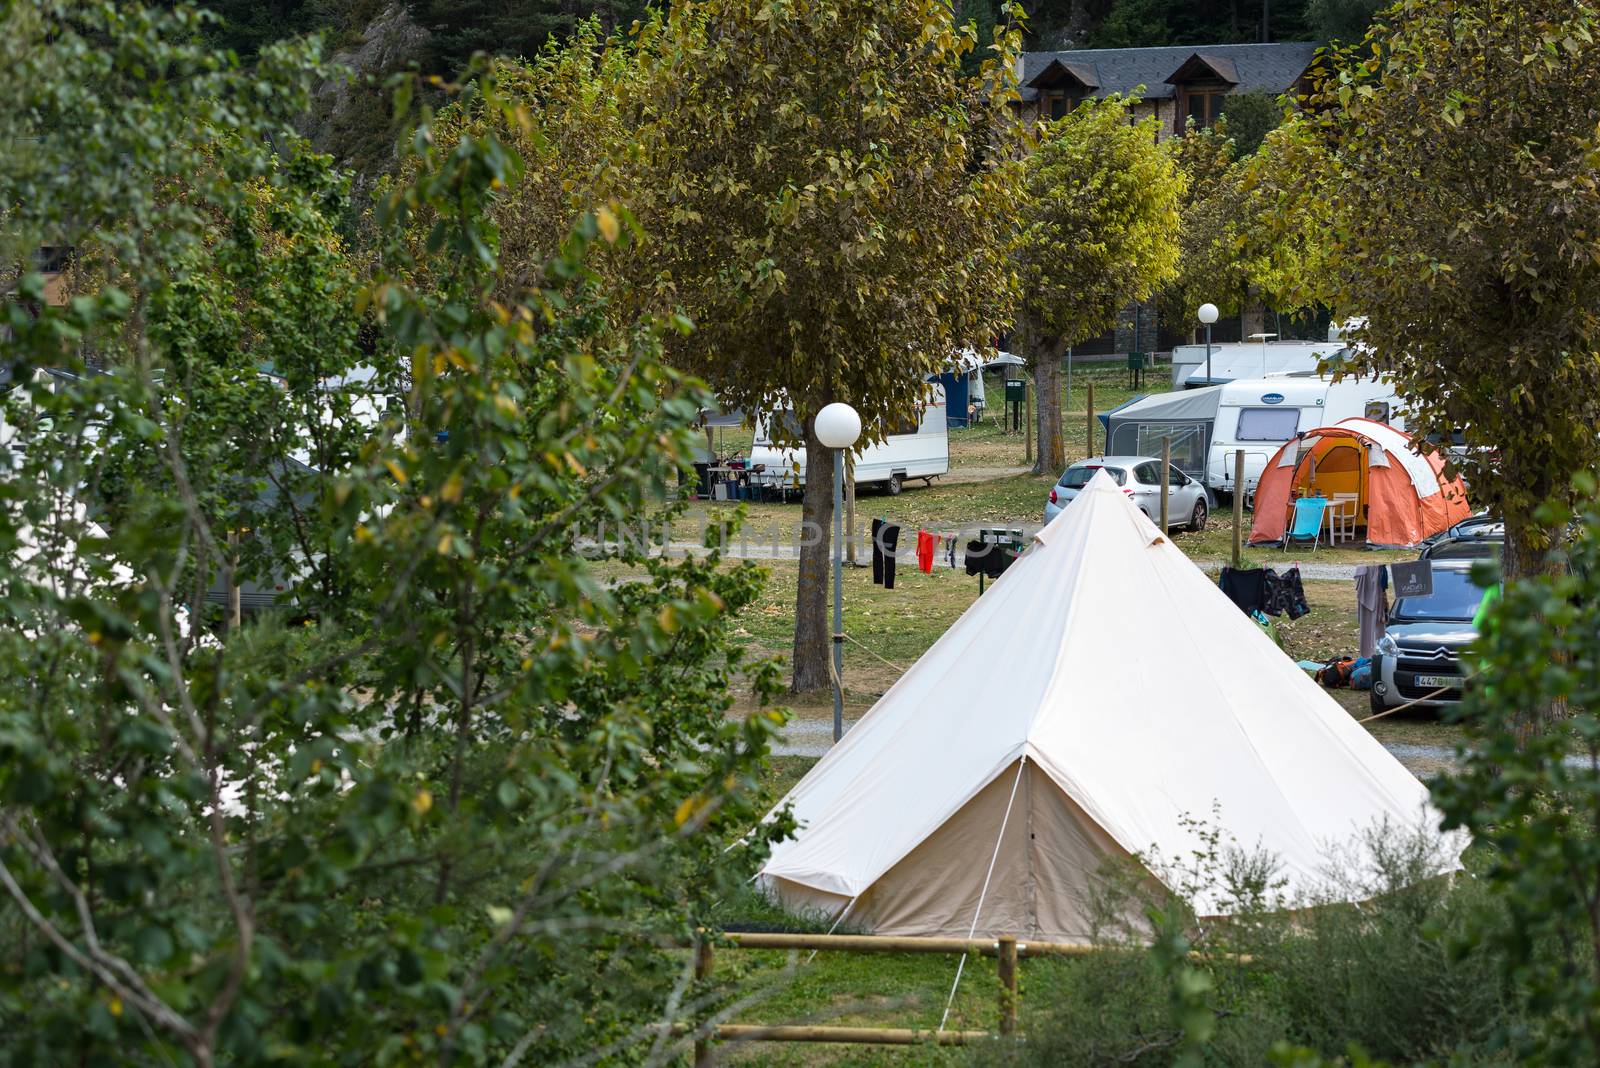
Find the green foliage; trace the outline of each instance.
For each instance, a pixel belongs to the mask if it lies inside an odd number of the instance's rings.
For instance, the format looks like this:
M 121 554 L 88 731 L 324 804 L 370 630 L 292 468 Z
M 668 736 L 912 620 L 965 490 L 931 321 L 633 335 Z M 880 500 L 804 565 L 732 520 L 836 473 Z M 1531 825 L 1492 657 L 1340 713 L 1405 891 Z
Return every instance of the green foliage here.
M 866 440 L 881 439 L 883 427 L 921 406 L 925 378 L 965 345 L 985 342 L 1005 321 L 1012 283 L 1003 217 L 1017 194 L 1019 169 L 1010 157 L 1013 32 L 1004 34 L 977 76 L 964 76 L 960 65 L 978 43 L 942 0 L 886 5 L 855 0 L 770 4 L 756 0 L 713 0 L 675 13 L 654 32 L 642 57 L 652 119 L 637 135 L 654 203 L 636 210 L 648 240 L 649 275 L 698 325 L 671 354 L 712 383 L 731 404 L 755 410 L 783 390 L 802 419 L 834 400 L 847 400 L 861 412 Z
M 0 703 L 0 1064 L 546 1062 L 599 1049 L 674 1048 L 650 1023 L 687 1016 L 688 959 L 671 949 L 737 887 L 783 819 L 726 852 L 765 810 L 758 779 L 778 712 L 728 719 L 735 672 L 765 701 L 777 688 L 771 665 L 745 664 L 730 643 L 727 621 L 759 591 L 755 568 L 648 558 L 645 545 L 592 537 L 604 524 L 653 515 L 687 451 L 703 391 L 660 363 L 663 323 L 615 331 L 587 253 L 626 236 L 588 214 L 515 302 L 493 300 L 498 236 L 484 209 L 522 170 L 518 155 L 488 135 L 437 147 L 423 118 L 410 177 L 385 189 L 375 224 L 380 243 L 363 287 L 334 232 L 345 184 L 285 128 L 317 75 L 304 48 L 266 48 L 249 74 L 196 42 L 192 12 L 40 3 L 5 7 L 9 127 L 29 148 L 0 162 L 6 234 L 74 248 L 70 302 L 47 307 L 39 274 L 26 274 L 1 312 L 0 356 L 19 376 L 0 404 L 13 461 L 0 481 L 0 667 L 12 681 Z M 236 551 L 247 573 L 286 577 L 301 625 L 275 618 L 214 630 L 204 589 Z M 608 585 L 590 557 L 628 559 L 648 577 Z M 490 82 L 477 91 L 485 108 L 509 110 Z M 420 250 L 409 239 L 419 215 L 433 223 Z M 88 355 L 112 373 L 84 375 Z
M 1600 671 L 1594 636 L 1600 624 L 1600 502 L 1594 477 L 1584 474 L 1574 485 L 1583 503 L 1576 517 L 1561 505 L 1548 505 L 1536 519 L 1558 529 L 1576 519 L 1561 572 L 1509 584 L 1486 614 L 1476 648 L 1477 669 L 1486 681 L 1470 689 L 1458 715 L 1467 733 L 1461 773 L 1434 784 L 1434 797 L 1448 818 L 1496 847 L 1495 862 L 1486 873 L 1509 910 L 1510 921 L 1504 930 L 1474 933 L 1473 943 L 1490 942 L 1501 956 L 1506 979 L 1523 992 L 1534 1012 L 1525 1026 L 1510 1033 L 1521 1063 L 1590 1064 L 1600 1055 L 1600 841 Z M 1567 716 L 1554 727 L 1545 720 L 1552 705 Z M 1496 577 L 1487 569 L 1476 577 L 1490 584 Z
M 1503 1036 L 1526 1025 L 1529 1010 L 1500 969 L 1508 960 L 1492 940 L 1468 954 L 1457 949 L 1468 934 L 1491 938 L 1509 930 L 1506 910 L 1483 879 L 1441 877 L 1434 838 L 1395 828 L 1374 828 L 1366 844 L 1376 875 L 1361 884 L 1349 873 L 1361 867 L 1330 857 L 1327 891 L 1291 913 L 1274 895 L 1270 859 L 1223 846 L 1214 831 L 1175 882 L 1180 887 L 1197 879 L 1233 886 L 1229 919 L 1200 919 L 1131 870 L 1110 872 L 1109 893 L 1098 903 L 1102 914 L 1125 919 L 1100 929 L 1101 952 L 1078 959 L 1056 989 L 1049 1019 L 1012 1052 L 1014 1064 L 1264 1064 L 1311 1066 L 1441 1063 L 1507 1064 Z M 1314 1051 L 1349 1051 L 1348 1059 L 1326 1059 Z
M 1354 42 L 1362 40 L 1377 13 L 1390 5 L 1388 0 L 1306 0 L 1306 19 L 1313 38 L 1321 41 L 1338 42 Z
M 1284 109 L 1275 95 L 1258 91 L 1249 93 L 1229 95 L 1224 98 L 1224 114 L 1228 136 L 1232 138 L 1238 158 L 1250 157 L 1260 148 L 1267 135 L 1279 126 L 1284 116 Z
M 1589 103 L 1600 93 L 1600 42 L 1594 8 L 1551 0 L 1524 0 L 1495 6 L 1445 0 L 1400 4 L 1381 15 L 1365 45 L 1341 51 L 1317 98 L 1309 163 L 1285 175 L 1301 202 L 1327 205 L 1335 218 L 1329 230 L 1332 303 L 1341 314 L 1366 315 L 1364 370 L 1388 373 L 1407 402 L 1412 432 L 1464 435 L 1469 451 L 1459 462 L 1477 504 L 1500 510 L 1508 523 L 1507 571 L 1518 576 L 1535 570 L 1555 534 L 1533 518 L 1540 502 L 1567 491 L 1568 476 L 1599 461 L 1600 351 L 1600 237 L 1588 222 L 1600 209 L 1600 186 L 1594 179 L 1598 141 Z
M 1307 22 L 1307 0 L 1288 0 L 1260 7 L 1231 0 L 1202 0 L 1187 3 L 1170 0 L 1112 0 L 1086 42 L 1087 47 L 1108 48 L 1260 41 L 1301 40 L 1313 36 Z M 1266 35 L 1262 31 L 1262 16 L 1270 17 Z
M 1000 29 L 973 74 L 964 71 L 980 41 L 943 0 L 887 5 L 852 0 L 773 4 L 754 0 L 708 0 L 653 17 L 628 39 L 585 27 L 570 44 L 504 71 L 503 82 L 523 107 L 504 119 L 470 113 L 448 116 L 447 138 L 503 122 L 532 165 L 495 205 L 510 257 L 501 285 L 511 291 L 526 284 L 528 265 L 554 245 L 578 203 L 609 203 L 605 218 L 638 234 L 639 241 L 596 262 L 628 303 L 617 303 L 619 326 L 641 316 L 686 315 L 696 329 L 665 339 L 667 359 L 713 384 L 723 405 L 756 413 L 786 402 L 809 432 L 811 416 L 832 400 L 847 400 L 862 414 L 864 443 L 925 402 L 926 380 L 964 346 L 986 343 L 1005 323 L 1015 280 L 1007 252 L 1007 213 L 1016 199 L 1021 168 L 1012 151 L 1015 29 Z M 823 533 L 803 546 L 795 653 L 795 687 L 810 691 L 828 683 L 821 569 L 827 555 L 833 453 L 809 439 L 805 529 Z
M 1178 167 L 1186 178 L 1186 194 L 1182 202 L 1176 274 L 1158 293 L 1160 315 L 1167 322 L 1193 323 L 1200 304 L 1215 303 L 1222 315 L 1236 315 L 1250 294 L 1250 278 L 1240 249 L 1249 220 L 1244 217 L 1246 201 L 1235 143 L 1229 135 L 1231 125 L 1226 117 L 1214 127 L 1189 130 L 1184 136 L 1168 142 Z
M 1084 103 L 1069 114 L 1044 126 L 1034 151 L 1027 156 L 1025 186 L 1017 212 L 1017 258 L 1021 292 L 1018 321 L 1024 349 L 1037 375 L 1040 447 L 1038 471 L 1057 471 L 1065 465 L 1056 377 L 1060 358 L 1069 346 L 1112 328 L 1119 310 L 1129 302 L 1143 300 L 1177 271 L 1180 209 L 1186 179 L 1167 151 L 1156 143 L 1156 119 L 1130 122 L 1130 101 L 1114 96 Z
M 414 19 L 430 31 L 425 69 L 451 77 L 463 70 L 476 52 L 512 58 L 537 56 L 553 40 L 564 43 L 585 20 L 594 19 L 607 32 L 626 29 L 646 14 L 648 0 L 512 0 L 408 0 Z
M 1185 177 L 1155 141 L 1156 119 L 1129 122 L 1129 101 L 1115 96 L 1087 103 L 1045 127 L 1035 150 L 1028 157 L 1025 199 L 1021 205 L 1019 259 L 1023 294 L 1022 312 L 1040 343 L 1055 349 L 1095 336 L 1113 326 L 1117 311 L 1129 301 L 1143 300 L 1176 270 L 1179 205 L 1185 186 Z

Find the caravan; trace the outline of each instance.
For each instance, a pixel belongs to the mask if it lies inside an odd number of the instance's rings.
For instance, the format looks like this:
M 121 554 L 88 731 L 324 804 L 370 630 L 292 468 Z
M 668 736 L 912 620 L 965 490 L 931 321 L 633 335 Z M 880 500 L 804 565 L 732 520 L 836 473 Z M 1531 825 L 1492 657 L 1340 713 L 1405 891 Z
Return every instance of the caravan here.
M 1217 387 L 1217 407 L 1209 445 L 1205 481 L 1209 489 L 1227 494 L 1234 493 L 1234 453 L 1242 449 L 1245 454 L 1244 476 L 1246 493 L 1253 493 L 1260 475 L 1272 455 L 1297 434 L 1353 417 L 1362 417 L 1402 429 L 1406 428 L 1398 396 L 1389 380 L 1347 377 L 1335 383 L 1330 377 L 1272 377 L 1231 382 Z
M 1245 451 L 1245 488 L 1250 493 L 1272 453 L 1297 434 L 1357 415 L 1404 429 L 1405 423 L 1395 391 L 1387 380 L 1346 378 L 1336 383 L 1329 377 L 1272 376 L 1156 395 L 1136 400 L 1103 415 L 1108 453 L 1160 456 L 1164 437 L 1168 441 L 1172 463 L 1187 475 L 1201 481 L 1212 491 L 1232 494 L 1235 451 Z
M 854 480 L 857 485 L 882 484 L 890 494 L 899 494 L 905 479 L 921 478 L 928 483 L 949 471 L 947 411 L 943 389 L 933 386 L 916 422 L 907 420 L 905 425 L 890 427 L 883 441 L 859 449 L 854 462 Z M 802 448 L 777 444 L 770 433 L 774 420 L 782 421 L 792 442 L 800 437 L 800 429 L 792 409 L 783 409 L 757 416 L 749 464 L 757 474 L 753 480 L 766 486 L 797 488 L 805 483 L 805 456 Z

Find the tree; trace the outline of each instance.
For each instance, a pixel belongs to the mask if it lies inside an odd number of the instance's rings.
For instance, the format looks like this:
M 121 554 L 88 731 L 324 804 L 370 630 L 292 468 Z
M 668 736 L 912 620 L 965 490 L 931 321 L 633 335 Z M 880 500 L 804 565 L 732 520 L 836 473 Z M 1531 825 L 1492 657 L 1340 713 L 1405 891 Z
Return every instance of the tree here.
M 1307 0 L 1306 17 L 1312 36 L 1317 40 L 1331 42 L 1357 42 L 1363 39 L 1377 12 L 1388 6 L 1387 0 Z
M 1163 322 L 1193 324 L 1200 304 L 1215 303 L 1222 315 L 1236 315 L 1250 294 L 1250 279 L 1241 251 L 1241 229 L 1251 225 L 1244 215 L 1246 200 L 1235 146 L 1227 116 L 1214 127 L 1189 129 L 1184 136 L 1170 142 L 1176 164 L 1185 177 L 1185 194 L 1182 201 L 1176 274 L 1159 290 L 1158 307 Z
M 611 202 L 642 237 L 637 245 L 598 261 L 629 314 L 686 314 L 696 329 L 666 340 L 668 359 L 708 380 L 724 404 L 753 412 L 784 406 L 797 413 L 805 439 L 806 471 L 792 688 L 801 693 L 829 685 L 826 582 L 834 456 L 811 435 L 811 418 L 825 403 L 845 399 L 862 414 L 864 444 L 925 403 L 927 378 L 963 346 L 986 343 L 1004 322 L 1012 287 L 1006 220 L 1021 169 L 1010 151 L 1017 29 L 1002 29 L 974 75 L 962 68 L 979 41 L 942 0 L 886 5 L 850 0 L 762 3 L 752 0 L 709 0 L 675 6 L 627 40 L 591 29 L 504 77 L 525 108 L 507 135 L 535 164 L 495 208 L 509 249 L 534 258 L 558 239 L 560 219 L 579 202 Z
M 863 417 L 863 443 L 882 439 L 887 426 L 918 410 L 927 398 L 926 380 L 964 346 L 986 343 L 1004 321 L 1012 286 L 1005 221 L 1020 175 L 1009 149 L 1016 30 L 1003 31 L 976 75 L 963 75 L 962 60 L 978 43 L 942 0 L 886 5 L 854 0 L 770 4 L 754 0 L 714 0 L 677 7 L 645 43 L 642 105 L 649 117 L 638 138 L 653 201 L 639 217 L 649 239 L 642 251 L 664 302 L 683 308 L 698 328 L 668 348 L 671 359 L 707 379 L 726 403 L 752 412 L 782 405 L 796 412 L 802 430 L 806 467 L 792 687 L 798 693 L 829 685 L 826 591 L 834 453 L 815 440 L 811 419 L 827 402 L 848 401 Z
M 1363 47 L 1344 50 L 1316 96 L 1308 121 L 1316 136 L 1294 185 L 1304 203 L 1326 203 L 1337 223 L 1329 229 L 1331 302 L 1340 312 L 1367 316 L 1360 369 L 1390 375 L 1407 402 L 1410 427 L 1419 435 L 1462 433 L 1469 448 L 1458 462 L 1477 504 L 1501 512 L 1507 525 L 1506 574 L 1517 578 L 1539 573 L 1560 532 L 1537 517 L 1540 503 L 1567 494 L 1569 476 L 1600 461 L 1600 317 L 1600 234 L 1589 222 L 1600 210 L 1593 101 L 1600 96 L 1600 22 L 1593 7 L 1545 0 L 1499 4 L 1442 0 L 1402 4 L 1381 16 Z
M 41 244 L 72 248 L 72 301 L 45 305 L 41 275 L 24 269 L 0 311 L 0 360 L 19 374 L 0 402 L 11 457 L 0 484 L 0 668 L 12 682 L 0 697 L 0 1063 L 547 1063 L 605 1048 L 621 1058 L 642 1042 L 666 1057 L 688 1041 L 665 1030 L 714 996 L 668 947 L 691 934 L 784 821 L 726 852 L 762 814 L 756 778 L 778 715 L 729 719 L 733 675 L 746 670 L 727 629 L 760 586 L 755 568 L 655 559 L 633 544 L 594 550 L 638 568 L 638 578 L 601 577 L 575 547 L 606 521 L 650 513 L 662 482 L 681 471 L 704 390 L 661 363 L 661 322 L 614 332 L 587 251 L 628 236 L 588 213 L 513 302 L 494 300 L 496 233 L 484 210 L 521 162 L 492 136 L 437 148 L 423 119 L 411 178 L 386 187 L 373 228 L 379 243 L 359 293 L 333 231 L 347 187 L 292 132 L 318 72 L 305 46 L 269 46 L 250 72 L 201 44 L 193 11 L 39 1 L 0 11 L 7 142 L 27 146 L 0 159 L 1 229 L 18 256 Z M 263 536 L 259 566 L 296 582 L 326 564 L 339 593 L 222 633 L 210 627 L 205 587 L 231 554 L 238 494 L 316 440 L 288 432 L 311 412 L 341 420 L 320 360 L 365 368 L 353 449 L 325 452 L 295 488 L 315 553 Z M 433 220 L 425 271 L 409 238 L 417 214 Z M 758 695 L 775 692 L 775 668 L 748 665 Z M 135 491 L 98 498 L 111 470 Z M 86 354 L 113 372 L 87 375 Z
M 1113 327 L 1118 311 L 1130 301 L 1141 301 L 1177 271 L 1180 206 L 1186 180 L 1169 153 L 1155 142 L 1156 119 L 1130 122 L 1128 101 L 1115 96 L 1087 103 L 1043 128 L 1037 148 L 1027 159 L 1026 187 L 1018 212 L 1020 228 L 1018 261 L 1022 292 L 1018 323 L 1036 382 L 1039 451 L 1035 472 L 1055 472 L 1066 465 L 1061 420 L 1060 360 L 1069 346 Z
M 1279 125 L 1283 118 L 1284 110 L 1274 95 L 1260 91 L 1224 96 L 1224 112 L 1227 134 L 1233 140 L 1237 157 L 1244 158 L 1251 156 L 1259 149 L 1267 135 Z
M 1432 794 L 1450 826 L 1463 827 L 1488 846 L 1486 877 L 1506 906 L 1509 922 L 1502 930 L 1470 932 L 1472 943 L 1490 937 L 1510 983 L 1529 1004 L 1528 1024 L 1508 1036 L 1519 1064 L 1590 1064 L 1600 1057 L 1600 794 L 1600 664 L 1595 657 L 1594 635 L 1600 626 L 1600 499 L 1592 472 L 1580 472 L 1565 495 L 1579 498 L 1577 510 L 1553 501 L 1539 514 L 1542 525 L 1572 529 L 1564 570 L 1510 583 L 1484 616 L 1474 654 L 1479 683 L 1470 685 L 1456 717 L 1465 732 L 1458 772 L 1435 779 Z M 1537 730 L 1552 704 L 1568 708 L 1571 718 L 1555 729 Z M 1497 581 L 1494 569 L 1480 564 L 1474 578 L 1487 587 Z
M 429 70 L 451 77 L 465 68 L 475 53 L 482 52 L 497 56 L 533 58 L 552 40 L 565 41 L 587 20 L 595 20 L 605 31 L 624 30 L 647 13 L 647 0 L 434 0 L 409 0 L 414 19 L 431 32 L 427 50 Z

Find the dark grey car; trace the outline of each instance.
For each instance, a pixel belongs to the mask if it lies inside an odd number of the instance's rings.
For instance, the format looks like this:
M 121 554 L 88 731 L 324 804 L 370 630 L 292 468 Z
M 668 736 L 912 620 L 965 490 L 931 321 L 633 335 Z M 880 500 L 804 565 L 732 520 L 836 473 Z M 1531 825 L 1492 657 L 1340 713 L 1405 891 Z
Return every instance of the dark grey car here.
M 1461 651 L 1478 637 L 1473 622 L 1485 592 L 1471 580 L 1472 558 L 1432 559 L 1433 592 L 1427 596 L 1399 598 L 1392 607 L 1386 631 L 1378 641 L 1373 660 L 1373 684 L 1370 693 L 1370 706 L 1376 713 L 1414 701 L 1429 708 L 1458 702 L 1466 680 L 1461 661 Z

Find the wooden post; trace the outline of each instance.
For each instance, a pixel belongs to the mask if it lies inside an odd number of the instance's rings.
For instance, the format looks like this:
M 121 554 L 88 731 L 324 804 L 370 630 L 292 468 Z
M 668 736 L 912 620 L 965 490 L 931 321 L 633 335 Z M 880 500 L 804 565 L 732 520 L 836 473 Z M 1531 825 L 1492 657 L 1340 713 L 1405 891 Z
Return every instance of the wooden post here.
M 696 981 L 702 983 L 709 980 L 714 965 L 713 948 L 709 939 L 703 935 L 695 944 L 694 973 Z M 697 1037 L 694 1044 L 694 1068 L 711 1068 L 712 1062 L 709 1038 Z
M 1089 379 L 1086 384 L 1086 430 L 1087 450 L 1086 457 L 1091 457 L 1095 455 L 1094 411 L 1094 401 L 1093 380 Z
M 1244 466 L 1245 454 L 1243 448 L 1235 451 L 1235 460 L 1233 510 L 1233 539 L 1232 566 L 1237 570 L 1241 565 L 1243 512 L 1244 496 Z
M 1000 985 L 1000 1014 L 999 1029 L 1001 1034 L 1008 1036 L 1016 1033 L 1018 1019 L 1018 980 L 1017 969 L 1018 951 L 1016 938 L 1002 935 L 998 940 L 998 961 L 997 968 Z
M 1169 530 L 1170 464 L 1170 436 L 1162 436 L 1162 453 L 1160 507 L 1161 528 L 1163 535 Z

